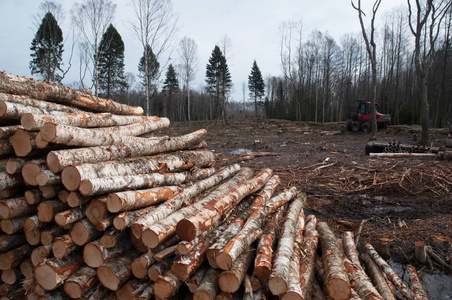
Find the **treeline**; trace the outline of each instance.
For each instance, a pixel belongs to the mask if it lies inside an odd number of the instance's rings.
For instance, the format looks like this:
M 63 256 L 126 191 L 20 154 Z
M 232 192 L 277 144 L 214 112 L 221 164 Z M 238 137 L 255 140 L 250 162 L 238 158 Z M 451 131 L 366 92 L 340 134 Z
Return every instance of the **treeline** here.
M 345 35 L 338 40 L 325 33 L 318 31 L 306 32 L 301 22 L 287 22 L 280 26 L 280 56 L 272 58 L 281 61 L 282 74 L 262 76 L 256 62 L 250 62 L 250 76 L 243 80 L 242 87 L 234 87 L 243 91 L 243 99 L 235 99 L 231 97 L 232 82 L 225 54 L 231 46 L 231 41 L 224 40 L 214 47 L 209 62 L 198 62 L 196 42 L 186 37 L 181 40 L 176 51 L 179 55 L 174 64 L 164 61 L 162 53 L 168 49 L 166 45 L 149 43 L 153 37 L 161 36 L 162 32 L 156 32 L 148 39 L 142 40 L 143 54 L 138 67 L 138 74 L 124 73 L 124 45 L 120 36 L 111 23 L 116 6 L 110 0 L 85 0 L 84 5 L 91 1 L 100 7 L 106 6 L 110 11 L 110 17 L 104 21 L 104 31 L 95 33 L 101 38 L 100 45 L 88 39 L 88 26 L 78 28 L 87 37 L 79 45 L 86 57 L 81 57 L 80 82 L 71 85 L 82 88 L 91 87 L 98 95 L 131 105 L 144 107 L 147 114 L 164 116 L 176 121 L 223 119 L 252 117 L 288 119 L 298 121 L 332 122 L 344 121 L 360 99 L 371 99 L 371 65 L 362 36 L 358 33 Z M 413 36 L 410 31 L 407 9 L 402 8 L 385 16 L 381 28 L 376 28 L 377 64 L 377 101 L 382 112 L 391 114 L 393 124 L 419 124 L 421 119 L 421 101 L 418 78 L 415 71 Z M 435 127 L 448 126 L 452 120 L 452 49 L 451 42 L 452 10 L 450 5 L 441 20 L 434 54 L 425 58 L 422 64 L 430 66 L 428 74 L 428 91 L 431 125 Z M 46 14 L 32 44 L 32 61 L 30 65 L 32 73 L 41 75 L 45 80 L 60 81 L 65 77 L 65 71 L 61 69 L 62 33 L 51 13 L 56 8 L 47 1 L 41 7 Z M 51 32 L 56 35 L 39 48 L 39 37 L 49 37 L 43 33 L 45 21 L 50 24 Z M 205 73 L 204 85 L 193 88 L 196 71 Z M 47 49 L 49 44 L 56 50 L 47 57 L 42 55 L 42 48 Z M 91 72 L 92 86 L 85 86 L 85 78 Z M 167 40 L 174 32 L 167 28 Z M 170 0 L 159 0 L 160 4 L 165 3 L 169 6 Z M 171 10 L 159 14 L 172 16 Z M 80 11 L 88 6 L 75 7 Z M 198 69 L 199 64 L 208 67 Z M 134 4 L 143 0 L 132 0 Z M 88 20 L 77 20 L 82 24 Z

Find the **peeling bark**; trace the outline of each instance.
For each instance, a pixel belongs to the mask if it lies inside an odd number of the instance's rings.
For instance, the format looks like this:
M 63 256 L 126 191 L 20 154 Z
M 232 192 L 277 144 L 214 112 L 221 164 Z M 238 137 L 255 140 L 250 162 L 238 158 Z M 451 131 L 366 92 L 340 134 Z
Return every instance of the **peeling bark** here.
M 64 290 L 68 296 L 74 299 L 77 299 L 83 296 L 91 287 L 95 285 L 98 281 L 96 274 L 96 270 L 87 266 L 84 266 L 66 280 L 64 284 Z
M 220 271 L 212 268 L 207 271 L 207 272 L 196 291 L 194 293 L 193 299 L 196 300 L 214 300 L 216 295 L 219 291 L 218 282 L 218 278 L 220 274 Z

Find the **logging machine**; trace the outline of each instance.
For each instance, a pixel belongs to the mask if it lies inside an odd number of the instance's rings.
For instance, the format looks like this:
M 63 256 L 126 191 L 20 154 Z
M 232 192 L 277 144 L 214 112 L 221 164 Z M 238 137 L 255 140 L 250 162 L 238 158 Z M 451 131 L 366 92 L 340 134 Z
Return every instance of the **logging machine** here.
M 371 119 L 371 102 L 363 100 L 358 100 L 358 106 L 347 119 L 346 127 L 348 131 L 356 132 L 361 131 L 366 132 L 370 132 L 372 128 Z M 383 114 L 378 111 L 378 103 L 375 103 L 376 109 L 376 113 L 377 125 L 379 129 L 386 128 L 390 126 L 391 122 L 391 118 L 389 114 Z

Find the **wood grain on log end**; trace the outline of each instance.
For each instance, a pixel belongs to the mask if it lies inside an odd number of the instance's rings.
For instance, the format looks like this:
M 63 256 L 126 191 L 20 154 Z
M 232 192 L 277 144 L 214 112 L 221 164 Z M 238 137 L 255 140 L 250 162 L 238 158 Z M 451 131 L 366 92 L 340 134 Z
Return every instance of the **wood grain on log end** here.
M 150 229 L 143 231 L 141 237 L 144 243 L 150 248 L 154 248 L 158 246 L 160 242 L 157 234 L 152 230 L 148 230 Z
M 99 268 L 104 263 L 104 259 L 102 253 L 102 251 L 96 246 L 90 243 L 90 244 L 85 245 L 85 246 L 83 250 L 83 256 L 85 263 L 89 266 L 93 268 Z
M 51 152 L 50 151 L 47 155 L 46 162 L 49 169 L 50 170 L 54 173 L 56 173 L 60 172 L 61 165 L 57 155 L 55 153 Z
M 57 287 L 59 283 L 57 277 L 58 276 L 54 269 L 46 264 L 41 264 L 35 267 L 35 277 L 40 286 L 44 289 L 48 291 L 54 290 Z
M 287 284 L 285 280 L 283 278 L 279 277 L 274 277 L 269 279 L 269 288 L 273 295 L 281 295 L 285 293 L 287 289 Z
M 176 229 L 176 233 L 179 237 L 180 239 L 185 241 L 189 241 L 193 240 L 196 236 L 196 229 L 193 223 L 185 219 L 181 219 L 177 224 Z
M 28 113 L 24 113 L 26 114 L 23 114 L 20 121 L 22 126 L 27 130 L 31 130 L 33 127 L 35 122 L 34 118 L 34 114 Z
M 106 204 L 108 211 L 110 211 L 112 213 L 116 213 L 122 210 L 122 206 L 123 204 L 121 198 L 117 195 L 113 193 L 111 194 L 109 194 L 107 200 Z
M 173 285 L 165 279 L 159 278 L 155 283 L 154 288 L 154 292 L 155 296 L 159 298 L 166 299 L 172 296 L 173 294 Z
M 7 234 L 13 234 L 15 230 L 15 227 L 12 220 L 10 219 L 4 219 L 0 221 L 0 227 L 3 232 Z
M 0 203 L 0 218 L 3 219 L 9 219 L 10 211 L 8 205 L 7 206 L 4 202 Z
M 143 279 L 147 277 L 148 275 L 148 269 L 144 267 L 140 260 L 134 260 L 131 264 L 130 268 L 131 268 L 132 273 L 136 278 Z
M 91 194 L 93 190 L 93 186 L 91 181 L 89 180 L 83 180 L 80 182 L 79 189 L 80 193 L 85 196 L 89 195 Z
M 25 130 L 21 129 L 18 129 L 15 134 L 9 138 L 10 143 L 14 150 L 14 153 L 19 157 L 24 157 L 28 155 L 33 149 L 32 142 L 31 144 L 31 140 L 36 134 L 37 133 L 32 134 L 29 132 Z
M 67 295 L 74 299 L 77 299 L 83 296 L 83 290 L 81 286 L 77 283 L 72 281 L 66 281 L 64 285 L 64 290 Z
M 267 280 L 271 273 L 271 269 L 268 268 L 263 266 L 259 266 L 254 268 L 254 275 L 259 279 L 263 281 Z
M 61 180 L 66 189 L 70 191 L 74 191 L 78 189 L 81 183 L 81 178 L 80 174 L 76 168 L 72 166 L 67 166 L 62 170 L 61 175 Z M 47 157 L 49 161 L 50 153 Z M 50 167 L 48 169 L 52 170 Z
M 13 160 L 9 160 L 6 164 L 5 169 L 8 174 L 10 174 L 10 175 L 19 173 L 21 170 L 19 166 L 17 161 Z
M 187 270 L 187 266 L 186 265 L 181 263 L 176 262 L 171 266 L 171 270 L 174 275 L 180 280 L 185 281 L 190 277 L 189 270 Z
M 49 180 L 50 179 L 48 174 L 46 172 L 40 171 L 36 176 L 35 181 L 36 179 L 37 185 L 42 186 L 46 185 Z
M 115 291 L 119 288 L 120 280 L 117 275 L 114 269 L 111 268 L 107 266 L 100 266 L 97 270 L 97 274 L 98 278 L 102 285 L 110 290 Z
M 201 290 L 200 291 L 196 291 L 193 296 L 193 299 L 196 300 L 213 300 L 213 299 L 210 294 L 207 291 Z
M 73 225 L 72 229 L 70 234 L 73 241 L 76 245 L 84 245 L 88 241 L 89 235 L 89 229 L 82 223 L 84 222 L 77 222 L 77 223 Z
M 345 300 L 350 299 L 351 295 L 351 291 L 349 283 L 340 278 L 333 278 L 332 280 L 328 282 L 327 289 L 329 295 L 335 300 Z
M 52 142 L 55 138 L 57 134 L 56 127 L 56 125 L 51 123 L 47 123 L 43 125 L 40 132 L 41 132 L 42 137 L 45 141 Z
M 33 186 L 37 186 L 36 176 L 41 170 L 38 163 L 26 163 L 22 168 L 22 175 L 25 183 L 26 183 Z
M 228 253 L 224 252 L 220 252 L 215 258 L 217 266 L 221 269 L 227 271 L 231 269 L 232 267 L 233 262 L 231 257 Z
M 122 218 L 115 217 L 113 220 L 113 225 L 117 230 L 121 230 L 125 229 L 126 225 L 126 221 Z
M 41 236 L 41 230 L 39 229 L 35 229 L 37 230 L 27 231 L 25 232 L 25 236 L 27 241 L 30 245 L 37 246 L 41 241 L 42 243 Z
M 232 272 L 226 271 L 228 272 L 224 272 L 219 276 L 218 281 L 219 288 L 224 292 L 228 293 L 232 293 L 236 292 L 239 288 L 241 283 L 238 279 L 236 275 Z

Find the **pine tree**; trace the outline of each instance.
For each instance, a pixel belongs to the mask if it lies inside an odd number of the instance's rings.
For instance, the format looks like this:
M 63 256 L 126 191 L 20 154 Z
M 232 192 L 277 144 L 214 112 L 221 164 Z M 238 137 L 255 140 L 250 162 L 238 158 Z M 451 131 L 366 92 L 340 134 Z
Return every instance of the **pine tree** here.
M 156 81 L 158 77 L 159 73 L 160 64 L 152 50 L 151 46 L 147 44 L 146 50 L 146 54 L 144 51 L 140 61 L 138 67 L 139 74 L 138 75 L 142 80 L 143 87 L 147 88 L 146 82 L 149 82 L 149 97 L 151 97 L 153 93 L 155 93 L 157 88 Z M 148 70 L 146 73 L 146 64 L 145 57 L 148 57 Z M 149 110 L 145 113 L 149 114 Z M 148 108 L 150 111 L 150 104 Z
M 162 91 L 166 96 L 168 101 L 165 103 L 164 110 L 166 110 L 166 115 L 171 119 L 169 120 L 174 120 L 174 114 L 173 103 L 174 95 L 179 92 L 179 83 L 177 77 L 176 72 L 172 64 L 170 64 L 166 73 L 166 77 L 164 83 L 164 85 Z
M 106 97 L 110 98 L 112 94 L 124 92 L 127 87 L 127 84 L 124 72 L 124 44 L 120 35 L 113 25 L 111 23 L 104 34 L 103 33 L 102 39 L 99 45 L 98 73 L 99 79 L 99 87 Z
M 32 74 L 39 74 L 43 80 L 59 82 L 63 78 L 57 71 L 62 71 L 61 69 L 63 49 L 63 33 L 52 13 L 48 12 L 42 20 L 41 24 L 32 41 L 30 49 L 32 52 L 30 55 L 32 58 L 29 65 Z
M 249 94 L 252 99 L 254 99 L 255 115 L 257 118 L 258 114 L 258 99 L 261 100 L 261 99 L 264 95 L 265 91 L 265 84 L 260 70 L 255 60 L 252 67 L 251 72 L 248 78 L 248 87 L 250 92 Z
M 227 123 L 226 104 L 226 98 L 232 86 L 231 76 L 226 60 L 219 47 L 216 45 L 212 53 L 208 63 L 206 67 L 206 74 L 207 92 L 213 97 L 215 106 L 214 115 L 213 117 L 218 119 L 222 116 L 225 123 Z

